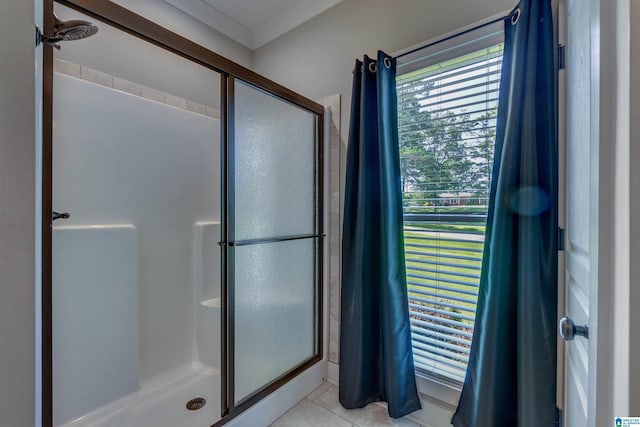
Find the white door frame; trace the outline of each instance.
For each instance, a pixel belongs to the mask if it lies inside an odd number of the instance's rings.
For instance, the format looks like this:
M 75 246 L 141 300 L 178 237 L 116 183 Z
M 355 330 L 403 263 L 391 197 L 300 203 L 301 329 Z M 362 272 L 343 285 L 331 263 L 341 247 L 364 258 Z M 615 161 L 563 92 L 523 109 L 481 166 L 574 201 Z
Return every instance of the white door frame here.
M 611 82 L 613 77 L 611 58 L 611 48 L 615 43 L 611 36 L 611 4 L 606 5 L 604 0 L 588 0 L 591 7 L 591 77 L 590 81 L 591 93 L 591 139 L 589 143 L 591 155 L 591 188 L 597 189 L 591 200 L 590 208 L 591 248 L 590 304 L 589 375 L 588 417 L 589 427 L 606 426 L 612 419 L 611 402 L 612 392 L 611 371 L 611 289 L 614 267 L 614 222 L 611 213 L 611 208 L 614 204 L 613 178 L 615 146 L 606 142 L 611 141 L 612 125 L 614 112 L 611 108 L 610 85 L 601 82 Z

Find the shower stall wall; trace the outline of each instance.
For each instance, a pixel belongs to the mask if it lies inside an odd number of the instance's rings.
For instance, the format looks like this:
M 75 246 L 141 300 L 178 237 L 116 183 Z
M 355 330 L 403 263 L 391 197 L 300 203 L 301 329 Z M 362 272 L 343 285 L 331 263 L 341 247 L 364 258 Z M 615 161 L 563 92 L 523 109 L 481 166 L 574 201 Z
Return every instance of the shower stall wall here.
M 219 120 L 61 73 L 54 74 L 53 191 L 55 208 L 70 212 L 70 218 L 55 221 L 53 229 L 53 348 L 54 425 L 143 425 L 139 407 L 158 406 L 153 412 L 166 425 L 204 425 L 219 418 L 220 392 L 220 286 L 219 263 L 220 216 L 219 187 L 211 184 L 219 181 Z M 203 397 L 210 404 L 201 411 L 166 411 L 171 405 L 156 403 L 158 396 L 167 394 L 183 407 L 193 397 Z M 69 69 L 75 65 L 59 62 L 59 69 Z M 99 408 L 112 404 L 111 411 Z
M 64 44 L 61 52 L 46 50 L 45 95 L 44 222 L 51 233 L 45 233 L 43 246 L 45 265 L 43 335 L 43 426 L 144 427 L 205 426 L 225 424 L 306 371 L 322 360 L 323 224 L 323 107 L 180 37 L 109 1 L 77 0 L 54 5 L 60 19 L 98 20 L 99 33 L 85 40 Z

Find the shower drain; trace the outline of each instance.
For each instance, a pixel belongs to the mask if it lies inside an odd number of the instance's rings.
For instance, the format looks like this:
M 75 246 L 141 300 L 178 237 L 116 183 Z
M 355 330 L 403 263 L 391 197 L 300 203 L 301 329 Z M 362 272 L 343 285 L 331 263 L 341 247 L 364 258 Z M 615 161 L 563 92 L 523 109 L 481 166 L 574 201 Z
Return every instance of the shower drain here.
M 200 397 L 189 400 L 186 404 L 186 409 L 192 411 L 198 410 L 205 406 L 206 402 L 207 401 L 203 398 Z

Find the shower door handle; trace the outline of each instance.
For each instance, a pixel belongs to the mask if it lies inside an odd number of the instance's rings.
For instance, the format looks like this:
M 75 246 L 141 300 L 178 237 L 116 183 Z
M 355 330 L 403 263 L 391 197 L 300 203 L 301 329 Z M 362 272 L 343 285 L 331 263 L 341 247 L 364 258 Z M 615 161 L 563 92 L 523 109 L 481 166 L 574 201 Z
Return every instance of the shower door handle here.
M 66 219 L 70 218 L 70 214 L 66 212 L 61 213 L 54 211 L 52 213 L 52 221 L 54 221 L 60 219 Z

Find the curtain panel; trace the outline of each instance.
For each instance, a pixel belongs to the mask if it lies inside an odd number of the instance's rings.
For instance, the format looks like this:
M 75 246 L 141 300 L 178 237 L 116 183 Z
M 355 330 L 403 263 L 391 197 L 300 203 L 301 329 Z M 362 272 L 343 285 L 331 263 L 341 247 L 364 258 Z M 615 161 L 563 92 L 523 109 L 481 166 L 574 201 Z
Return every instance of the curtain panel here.
M 363 62 L 357 60 L 354 71 L 349 139 L 347 157 L 342 252 L 340 367 L 339 399 L 344 408 L 361 408 L 374 401 L 387 401 L 390 417 L 401 417 L 420 408 L 415 379 L 408 307 L 404 250 L 402 200 L 397 129 L 397 101 L 395 81 L 396 69 L 395 60 L 381 51 L 376 61 L 365 56 Z
M 485 245 L 475 325 L 466 377 L 457 411 L 452 420 L 454 427 L 481 427 L 514 426 L 525 427 L 554 426 L 556 421 L 556 331 L 558 248 L 558 154 L 553 24 L 550 0 L 522 0 L 510 15 L 505 18 L 505 42 L 497 121 L 496 143 Z

